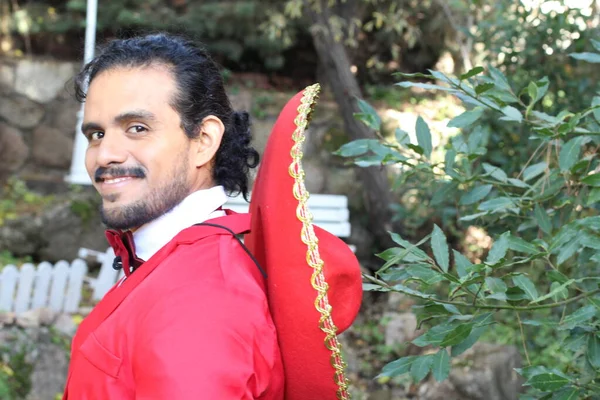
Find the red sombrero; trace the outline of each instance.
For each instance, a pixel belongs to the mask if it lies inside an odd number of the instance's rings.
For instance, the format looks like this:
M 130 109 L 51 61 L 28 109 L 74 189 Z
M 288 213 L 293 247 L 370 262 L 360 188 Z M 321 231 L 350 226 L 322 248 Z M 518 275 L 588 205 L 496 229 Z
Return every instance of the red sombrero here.
M 304 133 L 321 87 L 315 84 L 296 94 L 284 107 L 272 129 L 252 192 L 250 211 L 252 215 L 252 231 L 245 239 L 247 246 L 267 272 L 267 284 L 270 307 L 277 330 L 285 372 L 285 400 L 324 400 L 349 398 L 340 347 L 336 334 L 348 328 L 356 317 L 362 300 L 362 283 L 359 263 L 347 244 L 330 233 L 312 225 L 312 218 L 306 204 L 309 195 L 304 186 L 304 173 L 301 162 Z

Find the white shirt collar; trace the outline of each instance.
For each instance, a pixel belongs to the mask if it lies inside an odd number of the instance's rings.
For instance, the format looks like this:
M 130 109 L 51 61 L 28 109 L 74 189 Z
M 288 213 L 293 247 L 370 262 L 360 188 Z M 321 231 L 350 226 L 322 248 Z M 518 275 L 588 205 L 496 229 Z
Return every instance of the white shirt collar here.
M 211 188 L 197 191 L 191 194 L 169 212 L 137 229 L 133 234 L 134 241 L 136 249 L 136 255 L 143 260 L 147 261 L 159 250 L 177 235 L 181 231 L 191 226 L 216 217 L 225 216 L 225 211 L 217 210 L 227 202 L 227 196 L 222 186 L 216 186 Z

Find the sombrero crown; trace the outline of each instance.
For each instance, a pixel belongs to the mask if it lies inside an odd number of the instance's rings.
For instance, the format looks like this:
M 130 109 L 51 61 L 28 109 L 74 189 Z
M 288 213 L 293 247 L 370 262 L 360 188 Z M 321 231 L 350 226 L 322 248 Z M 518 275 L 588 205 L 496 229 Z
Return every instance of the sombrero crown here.
M 252 217 L 252 230 L 245 240 L 248 247 L 267 272 L 267 288 L 270 307 L 277 330 L 285 372 L 285 400 L 311 400 L 348 399 L 347 384 L 337 334 L 348 328 L 356 317 L 362 300 L 362 287 L 359 263 L 348 245 L 337 237 L 324 230 L 312 225 L 312 217 L 307 207 L 308 193 L 304 185 L 304 172 L 302 168 L 302 144 L 305 138 L 305 131 L 319 91 L 319 85 L 315 84 L 296 94 L 283 108 L 271 132 L 253 189 L 250 210 Z

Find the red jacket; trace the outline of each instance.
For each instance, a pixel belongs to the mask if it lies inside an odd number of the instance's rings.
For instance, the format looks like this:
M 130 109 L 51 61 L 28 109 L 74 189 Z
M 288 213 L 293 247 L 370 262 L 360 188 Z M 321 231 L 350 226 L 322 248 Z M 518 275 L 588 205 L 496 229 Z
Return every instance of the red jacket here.
M 72 344 L 71 361 L 64 399 L 75 400 L 171 400 L 204 399 L 217 400 L 250 399 L 283 400 L 283 372 L 275 328 L 271 318 L 265 292 L 264 280 L 257 266 L 234 237 L 226 229 L 204 226 L 195 226 L 184 230 L 132 274 L 119 286 L 115 286 L 80 325 Z M 236 233 L 249 231 L 250 215 L 237 214 L 211 220 L 206 222 L 226 226 Z

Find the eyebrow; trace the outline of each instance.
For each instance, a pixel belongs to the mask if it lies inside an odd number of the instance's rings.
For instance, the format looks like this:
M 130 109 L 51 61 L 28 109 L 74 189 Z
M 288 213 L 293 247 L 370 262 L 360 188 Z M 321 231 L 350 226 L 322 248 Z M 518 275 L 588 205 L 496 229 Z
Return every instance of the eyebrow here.
M 134 110 L 122 113 L 116 116 L 112 121 L 116 124 L 122 124 L 122 123 L 134 120 L 147 121 L 156 121 L 156 116 L 152 113 L 148 111 L 144 110 Z M 81 132 L 85 133 L 92 130 L 103 130 L 102 126 L 98 123 L 94 122 L 89 122 L 81 124 Z

